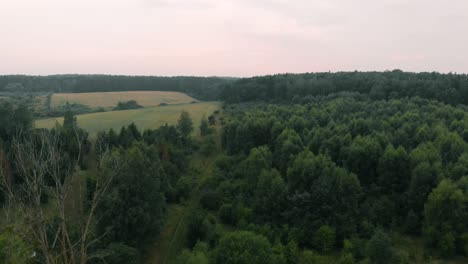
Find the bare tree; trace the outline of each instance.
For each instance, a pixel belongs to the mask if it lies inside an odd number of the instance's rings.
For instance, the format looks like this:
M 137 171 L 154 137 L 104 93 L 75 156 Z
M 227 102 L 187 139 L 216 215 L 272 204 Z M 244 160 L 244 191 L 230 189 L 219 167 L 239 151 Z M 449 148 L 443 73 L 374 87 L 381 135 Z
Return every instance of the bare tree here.
M 60 133 L 51 133 L 47 131 L 40 131 L 33 135 L 20 135 L 13 141 L 12 146 L 15 165 L 22 180 L 21 186 L 14 186 L 5 173 L 0 174 L 0 190 L 6 196 L 7 216 L 11 217 L 12 213 L 16 215 L 15 219 L 10 220 L 16 221 L 18 228 L 25 228 L 24 232 L 37 244 L 46 264 L 66 263 L 75 264 L 79 263 L 84 264 L 92 257 L 88 255 L 88 248 L 100 238 L 94 237 L 93 226 L 96 221 L 96 210 L 114 177 L 118 172 L 118 161 L 113 160 L 115 156 L 110 154 L 109 149 L 101 150 L 99 157 L 100 166 L 97 172 L 93 194 L 86 209 L 82 206 L 78 217 L 72 217 L 66 208 L 67 199 L 71 199 L 71 194 L 76 188 L 83 189 L 82 181 L 75 178 L 81 176 L 76 173 L 78 164 L 81 158 L 83 138 L 75 127 L 74 134 L 78 144 L 78 154 L 65 162 L 65 155 L 60 149 Z M 70 237 L 70 231 L 74 223 L 78 227 L 79 236 Z M 46 195 L 49 199 L 48 205 L 44 207 L 43 200 Z M 58 219 L 58 224 L 50 225 L 52 219 Z M 84 201 L 80 190 L 80 202 Z M 24 221 L 18 223 L 18 218 Z M 80 186 L 73 186 L 76 182 Z M 103 166 L 104 162 L 108 166 Z

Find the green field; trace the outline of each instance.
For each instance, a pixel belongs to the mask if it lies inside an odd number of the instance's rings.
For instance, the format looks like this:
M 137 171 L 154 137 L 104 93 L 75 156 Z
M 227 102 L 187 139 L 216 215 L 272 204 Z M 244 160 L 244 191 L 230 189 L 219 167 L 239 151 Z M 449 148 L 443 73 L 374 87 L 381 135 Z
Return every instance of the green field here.
M 182 110 L 188 111 L 193 120 L 195 129 L 198 129 L 199 124 L 203 116 L 204 115 L 208 116 L 220 107 L 220 103 L 216 102 L 204 102 L 202 103 L 185 104 L 154 107 L 133 110 L 117 111 L 78 115 L 77 120 L 80 127 L 85 129 L 89 132 L 91 136 L 95 136 L 99 131 L 107 130 L 111 128 L 118 131 L 123 126 L 131 124 L 133 122 L 141 129 L 152 129 L 157 128 L 165 124 L 176 124 Z M 38 120 L 34 123 L 37 128 L 51 128 L 55 126 L 56 122 L 63 123 L 63 118 L 51 118 Z
M 119 101 L 125 101 L 134 100 L 143 107 L 157 106 L 162 103 L 169 104 L 180 104 L 192 102 L 197 100 L 185 94 L 178 92 L 156 91 L 127 91 L 125 92 L 109 92 L 87 93 L 56 93 L 52 95 L 51 106 L 52 108 L 63 105 L 67 103 L 76 103 L 92 107 L 102 107 L 104 108 L 115 107 Z

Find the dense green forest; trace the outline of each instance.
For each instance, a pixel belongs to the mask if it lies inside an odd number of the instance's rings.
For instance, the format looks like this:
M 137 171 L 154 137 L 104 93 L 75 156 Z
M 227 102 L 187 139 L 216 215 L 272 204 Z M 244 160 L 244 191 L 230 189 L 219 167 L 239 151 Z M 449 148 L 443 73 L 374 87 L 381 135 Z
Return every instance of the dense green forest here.
M 315 73 L 256 77 L 213 86 L 213 96 L 225 102 L 222 109 L 203 119 L 199 128 L 195 127 L 189 114 L 182 111 L 177 125 L 142 131 L 133 124 L 120 129 L 103 131 L 93 138 L 77 124 L 75 115 L 67 110 L 63 123 L 50 130 L 34 128 L 32 109 L 23 103 L 0 102 L 0 166 L 2 217 L 0 224 L 0 263 L 153 263 L 146 259 L 150 244 L 173 229 L 182 230 L 169 239 L 175 253 L 165 255 L 164 263 L 188 264 L 325 263 L 353 264 L 434 263 L 466 263 L 468 259 L 468 108 L 468 79 L 466 75 L 392 72 Z M 176 223 L 169 222 L 168 214 L 174 208 L 182 208 L 186 214 Z
M 204 77 L 169 77 L 135 76 L 91 75 L 62 75 L 40 76 L 10 75 L 0 76 L 0 92 L 72 92 L 76 93 L 89 92 L 124 91 L 146 91 L 150 90 L 161 91 L 174 91 L 183 92 L 201 100 L 216 100 L 221 99 L 230 103 L 250 101 L 267 101 L 274 102 L 287 100 L 288 101 L 300 102 L 314 96 L 325 95 L 341 92 L 355 92 L 368 95 L 375 99 L 391 99 L 417 96 L 429 99 L 435 99 L 450 104 L 468 104 L 468 74 L 443 74 L 435 72 L 427 73 L 412 73 L 395 70 L 383 72 L 347 72 L 325 73 L 285 74 L 238 79 L 234 78 Z
M 373 99 L 383 100 L 418 96 L 424 98 L 438 100 L 450 104 L 468 104 L 468 75 L 463 74 L 417 73 L 411 73 L 396 70 L 384 72 L 348 72 L 326 73 L 283 74 L 242 79 L 224 86 L 221 97 L 226 102 L 234 103 L 259 100 L 272 102 L 285 101 L 291 101 L 299 103 L 315 96 L 322 96 L 342 92 L 354 92 L 369 96 Z
M 1 142 L 0 162 L 2 218 L 0 222 L 0 263 L 140 263 L 146 243 L 159 233 L 165 219 L 167 204 L 178 198 L 173 186 L 187 168 L 188 156 L 196 146 L 190 138 L 191 118 L 183 113 L 178 126 L 164 126 L 158 129 L 141 132 L 132 124 L 117 131 L 101 132 L 95 140 L 90 139 L 87 132 L 78 127 L 75 117 L 71 112 L 67 112 L 63 123 L 51 130 L 34 129 L 32 125 L 32 113 L 27 107 L 5 103 L 0 105 L 0 136 Z
M 14 93 L 35 92 L 60 93 L 71 92 L 75 93 L 94 92 L 127 91 L 173 91 L 182 92 L 201 100 L 214 100 L 218 98 L 220 94 L 220 87 L 226 83 L 233 81 L 233 78 L 205 77 L 166 77 L 144 76 L 125 76 L 103 75 L 62 75 L 40 76 L 12 75 L 0 76 L 0 92 L 10 92 Z

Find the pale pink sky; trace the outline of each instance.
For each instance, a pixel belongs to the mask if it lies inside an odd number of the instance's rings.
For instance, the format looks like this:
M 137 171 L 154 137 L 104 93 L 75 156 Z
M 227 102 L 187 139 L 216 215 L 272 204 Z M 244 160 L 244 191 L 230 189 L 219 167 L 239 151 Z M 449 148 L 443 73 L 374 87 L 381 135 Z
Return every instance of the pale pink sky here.
M 247 76 L 289 72 L 372 70 L 400 69 L 410 71 L 468 72 L 468 0 L 185 0 L 0 0 L 0 74 L 39 74 L 90 73 L 141 75 L 154 75 Z

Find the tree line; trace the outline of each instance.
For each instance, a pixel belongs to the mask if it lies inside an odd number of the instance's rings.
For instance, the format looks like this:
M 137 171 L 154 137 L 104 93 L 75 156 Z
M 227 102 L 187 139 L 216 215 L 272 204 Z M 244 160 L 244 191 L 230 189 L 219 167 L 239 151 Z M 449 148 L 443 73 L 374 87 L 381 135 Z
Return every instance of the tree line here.
M 235 82 L 226 84 L 221 93 L 222 100 L 233 103 L 252 101 L 283 102 L 294 102 L 298 103 L 305 102 L 316 96 L 324 96 L 339 93 L 356 93 L 367 96 L 375 100 L 384 100 L 411 97 L 418 97 L 436 100 L 454 105 L 461 104 L 468 104 L 468 75 L 464 74 L 418 73 L 403 72 L 399 70 L 381 72 L 348 72 L 326 73 L 282 74 L 241 79 Z
M 62 75 L 40 76 L 12 75 L 0 76 L 0 92 L 19 93 L 43 92 L 54 93 L 64 93 L 69 92 L 73 93 L 96 92 L 127 91 L 173 91 L 182 92 L 201 100 L 215 100 L 219 98 L 220 86 L 233 80 L 232 78 L 206 77 L 191 77 L 187 76 L 173 77 L 141 76 L 94 75 Z
M 152 90 L 157 91 L 174 91 L 183 92 L 201 100 L 222 100 L 229 103 L 233 103 L 250 101 L 287 102 L 292 101 L 298 103 L 305 102 L 316 96 L 323 96 L 339 93 L 356 93 L 367 96 L 377 100 L 382 100 L 411 97 L 418 97 L 437 100 L 454 105 L 468 103 L 468 76 L 464 74 L 443 74 L 435 72 L 415 73 L 394 70 L 382 72 L 352 72 L 288 74 L 281 74 L 248 78 L 192 77 L 187 76 L 169 77 L 145 76 L 89 75 L 62 75 L 40 76 L 12 75 L 0 76 L 0 92 L 71 92 L 75 93 L 90 92 L 95 92 Z

